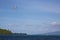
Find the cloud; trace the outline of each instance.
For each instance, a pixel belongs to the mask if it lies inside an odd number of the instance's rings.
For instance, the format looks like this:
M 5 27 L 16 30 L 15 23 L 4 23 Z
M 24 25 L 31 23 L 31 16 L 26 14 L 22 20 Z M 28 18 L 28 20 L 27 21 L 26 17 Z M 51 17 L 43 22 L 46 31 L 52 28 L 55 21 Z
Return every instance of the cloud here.
M 23 33 L 21 32 L 25 33 L 32 34 L 40 34 L 49 32 L 53 32 L 57 30 L 58 29 L 54 29 L 56 28 L 47 26 L 45 25 L 49 25 L 44 23 L 42 24 L 38 23 L 40 24 L 36 23 L 37 24 L 31 23 L 27 23 L 21 24 L 17 24 L 11 23 L 13 24 L 10 23 L 8 24 L 4 24 L 7 25 L 0 28 L 5 28 L 10 30 L 15 33 L 15 32 L 19 33 L 19 32 Z M 55 22 L 51 22 L 51 25 L 53 26 L 57 24 L 58 24 L 58 23 L 54 21 Z M 36 29 L 37 29 L 37 30 L 36 31 Z
M 52 22 L 51 25 L 55 27 L 60 27 L 60 23 L 59 23 L 55 21 L 56 22 Z
M 31 33 L 34 34 L 39 34 L 37 33 L 41 34 L 39 33 L 43 34 L 41 33 L 53 32 L 59 30 L 60 30 L 60 26 L 59 28 L 60 24 L 60 23 L 55 21 L 51 22 L 52 21 L 46 22 L 48 21 L 35 20 L 22 20 L 21 22 L 20 18 L 18 21 L 17 18 L 14 22 L 13 18 L 11 19 L 12 21 L 4 21 L 9 23 L 5 23 L 5 26 L 1 26 L 1 28 L 5 28 L 10 30 L 14 32 L 15 33 L 16 32 L 20 33 L 18 32 L 23 32 L 31 34 Z M 7 18 L 5 19 L 7 20 Z M 4 25 L 3 23 L 2 25 Z M 9 19 L 10 19 L 10 18 L 9 17 Z M 36 31 L 36 29 L 37 29 L 37 30 Z

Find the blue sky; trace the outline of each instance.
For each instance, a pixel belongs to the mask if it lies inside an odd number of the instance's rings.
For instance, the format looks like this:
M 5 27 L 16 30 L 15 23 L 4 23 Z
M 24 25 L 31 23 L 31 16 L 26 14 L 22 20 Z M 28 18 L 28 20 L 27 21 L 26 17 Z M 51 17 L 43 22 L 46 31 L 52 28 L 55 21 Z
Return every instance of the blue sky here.
M 15 33 L 15 32 L 18 33 L 22 33 L 35 34 L 41 34 L 50 32 L 59 31 L 60 29 L 60 17 L 59 19 L 60 15 L 60 0 L 0 0 L 0 28 L 6 29 L 10 30 Z

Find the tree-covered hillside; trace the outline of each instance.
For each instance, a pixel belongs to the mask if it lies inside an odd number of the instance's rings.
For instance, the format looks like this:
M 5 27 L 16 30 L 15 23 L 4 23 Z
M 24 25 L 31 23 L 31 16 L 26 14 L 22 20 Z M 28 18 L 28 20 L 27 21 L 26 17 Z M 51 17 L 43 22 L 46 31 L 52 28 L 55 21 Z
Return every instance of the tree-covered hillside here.
M 4 29 L 0 29 L 0 35 L 4 35 L 2 34 L 7 35 L 11 34 L 13 33 L 9 30 Z

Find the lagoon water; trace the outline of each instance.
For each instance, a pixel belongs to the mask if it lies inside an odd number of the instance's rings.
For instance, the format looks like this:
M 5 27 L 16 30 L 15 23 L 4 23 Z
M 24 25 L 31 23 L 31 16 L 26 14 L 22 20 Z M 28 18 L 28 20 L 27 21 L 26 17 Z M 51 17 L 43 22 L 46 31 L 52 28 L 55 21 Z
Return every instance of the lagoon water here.
M 60 36 L 55 35 L 57 36 L 52 35 L 46 36 L 48 35 L 28 35 L 22 36 L 18 36 L 8 35 L 10 36 L 6 35 L 0 35 L 0 40 L 60 40 Z

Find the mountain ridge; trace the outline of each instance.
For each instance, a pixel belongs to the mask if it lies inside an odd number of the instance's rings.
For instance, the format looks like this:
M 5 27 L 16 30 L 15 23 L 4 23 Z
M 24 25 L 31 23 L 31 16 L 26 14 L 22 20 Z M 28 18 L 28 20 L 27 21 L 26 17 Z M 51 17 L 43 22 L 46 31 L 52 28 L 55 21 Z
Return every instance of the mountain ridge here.
M 44 33 L 47 35 L 60 35 L 60 31 L 56 31 L 54 32 Z

